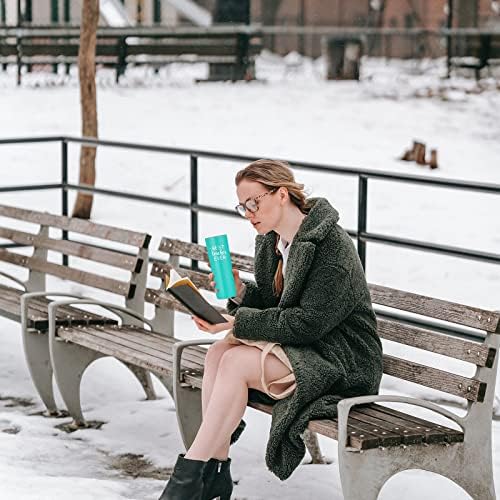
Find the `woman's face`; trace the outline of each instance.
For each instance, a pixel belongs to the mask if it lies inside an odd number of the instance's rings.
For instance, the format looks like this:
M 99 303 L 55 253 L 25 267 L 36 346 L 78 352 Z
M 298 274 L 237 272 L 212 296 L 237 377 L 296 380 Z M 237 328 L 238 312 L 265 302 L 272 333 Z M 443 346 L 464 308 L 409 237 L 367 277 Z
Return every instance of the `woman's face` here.
M 279 191 L 270 192 L 264 185 L 258 182 L 246 180 L 242 180 L 238 185 L 236 190 L 239 204 L 244 204 L 251 199 L 259 197 L 256 201 L 258 205 L 258 210 L 253 213 L 247 209 L 245 212 L 245 216 L 252 224 L 256 231 L 260 234 L 265 234 L 277 227 L 282 215 L 283 208 Z

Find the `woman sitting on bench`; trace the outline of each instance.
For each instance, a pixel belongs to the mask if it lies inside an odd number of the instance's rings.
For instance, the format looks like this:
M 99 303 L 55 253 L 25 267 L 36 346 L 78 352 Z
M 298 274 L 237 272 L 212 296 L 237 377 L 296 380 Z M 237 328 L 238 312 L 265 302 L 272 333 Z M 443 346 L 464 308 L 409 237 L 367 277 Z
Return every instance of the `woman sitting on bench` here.
M 306 449 L 301 436 L 311 419 L 335 419 L 337 402 L 343 397 L 377 394 L 382 373 L 382 349 L 363 268 L 350 237 L 338 224 L 339 214 L 324 197 L 306 199 L 302 184 L 297 183 L 288 165 L 281 161 L 257 160 L 236 174 L 236 191 L 240 204 L 235 208 L 257 231 L 255 254 L 255 283 L 241 281 L 237 269 L 233 270 L 239 296 L 228 301 L 227 323 L 212 325 L 196 317 L 192 317 L 201 331 L 212 333 L 229 330 L 225 338 L 211 345 L 206 356 L 202 390 L 203 420 L 193 443 L 185 455 L 180 455 L 160 500 L 210 500 L 218 497 L 229 500 L 233 486 L 230 471 L 229 447 L 239 436 L 244 426 L 242 419 L 249 397 L 265 403 L 274 403 L 272 425 L 266 453 L 266 464 L 282 480 L 289 477 L 302 460 Z

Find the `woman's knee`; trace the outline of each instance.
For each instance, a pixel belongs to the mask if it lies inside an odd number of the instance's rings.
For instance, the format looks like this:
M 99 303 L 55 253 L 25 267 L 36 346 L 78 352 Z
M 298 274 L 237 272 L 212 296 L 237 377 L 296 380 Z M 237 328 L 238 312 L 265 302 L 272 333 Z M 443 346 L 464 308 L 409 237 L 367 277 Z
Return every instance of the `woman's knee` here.
M 220 340 L 212 344 L 207 351 L 205 359 L 205 366 L 207 367 L 211 366 L 218 365 L 223 355 L 230 349 L 235 347 L 234 345 L 224 341 L 225 340 Z
M 223 354 L 219 364 L 219 372 L 223 371 L 228 376 L 243 379 L 248 382 L 251 380 L 257 379 L 260 375 L 260 356 L 261 352 L 258 348 L 249 346 L 241 346 L 241 345 L 227 351 Z

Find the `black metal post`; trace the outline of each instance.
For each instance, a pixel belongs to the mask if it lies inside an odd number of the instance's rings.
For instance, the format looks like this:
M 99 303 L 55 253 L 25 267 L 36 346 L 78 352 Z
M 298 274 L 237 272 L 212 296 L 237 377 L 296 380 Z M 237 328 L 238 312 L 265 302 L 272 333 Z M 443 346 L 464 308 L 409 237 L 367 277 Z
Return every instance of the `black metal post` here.
M 306 0 L 300 0 L 299 9 L 299 26 L 306 26 Z M 303 33 L 298 35 L 298 45 L 299 53 L 306 56 L 305 41 L 305 36 Z
M 118 56 L 115 73 L 115 81 L 118 85 L 120 76 L 124 74 L 126 70 L 127 46 L 126 37 L 120 37 L 118 40 Z
M 452 46 L 452 37 L 449 32 L 447 35 L 447 78 L 450 78 L 451 74 L 451 68 Z M 453 26 L 453 0 L 447 0 L 447 7 L 448 11 L 447 14 L 447 26 L 448 30 L 451 30 Z
M 198 204 L 198 157 L 191 154 L 190 159 L 190 177 L 191 191 L 190 204 L 191 208 L 190 212 L 191 216 L 191 242 L 198 243 L 198 211 L 192 208 Z M 194 270 L 198 269 L 198 261 L 192 260 L 192 269 Z
M 16 36 L 16 51 L 17 73 L 17 85 L 20 86 L 21 84 L 21 55 L 22 51 L 21 42 L 21 38 L 18 33 Z M 22 19 L 21 0 L 17 0 L 17 28 L 21 28 L 22 24 Z
M 366 243 L 363 239 L 363 237 L 367 227 L 367 197 L 368 177 L 360 175 L 358 181 L 358 211 L 357 244 L 358 253 L 363 267 L 366 273 Z
M 59 0 L 51 0 L 51 23 L 56 25 L 59 24 Z M 52 72 L 57 75 L 57 64 L 52 64 Z
M 68 177 L 68 144 L 64 139 L 61 143 L 61 207 L 63 216 L 68 216 L 68 193 L 67 189 Z M 62 262 L 64 266 L 68 266 L 68 255 L 63 254 L 62 258 Z M 62 236 L 63 240 L 68 240 L 68 232 L 63 229 Z
M 32 0 L 26 0 L 25 5 L 25 13 L 24 18 L 26 22 L 31 23 L 32 23 L 33 19 L 32 12 Z
M 153 23 L 158 25 L 161 24 L 162 20 L 162 15 L 161 0 L 153 0 Z
M 5 0 L 0 0 L 0 21 L 4 26 L 6 23 L 6 7 Z
M 64 12 L 63 10 L 64 22 L 68 24 L 69 24 L 71 20 L 71 7 L 70 0 L 64 0 Z

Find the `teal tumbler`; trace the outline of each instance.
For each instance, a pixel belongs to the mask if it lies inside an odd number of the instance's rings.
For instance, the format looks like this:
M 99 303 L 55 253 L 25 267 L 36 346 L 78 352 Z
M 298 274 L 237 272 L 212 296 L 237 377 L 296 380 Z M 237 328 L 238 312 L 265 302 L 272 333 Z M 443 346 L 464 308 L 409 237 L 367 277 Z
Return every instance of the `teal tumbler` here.
M 232 265 L 228 241 L 227 234 L 205 238 L 206 246 L 210 265 L 214 278 L 216 289 L 216 297 L 219 299 L 225 299 L 237 296 L 236 286 L 232 269 Z

